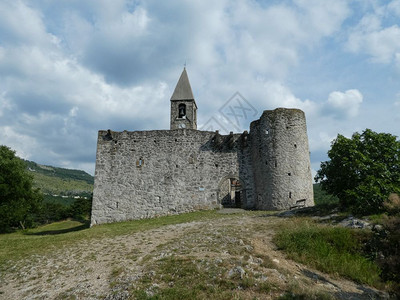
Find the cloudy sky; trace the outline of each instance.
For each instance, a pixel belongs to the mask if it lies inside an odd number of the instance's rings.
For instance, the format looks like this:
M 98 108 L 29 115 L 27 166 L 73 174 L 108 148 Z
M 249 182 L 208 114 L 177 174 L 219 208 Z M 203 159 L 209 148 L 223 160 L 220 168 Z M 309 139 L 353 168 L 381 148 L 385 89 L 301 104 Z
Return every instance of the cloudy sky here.
M 81 169 L 94 174 L 97 131 L 102 129 L 129 130 L 169 129 L 169 100 L 185 63 L 198 107 L 199 128 L 213 122 L 213 128 L 219 124 L 226 130 L 242 131 L 248 129 L 249 122 L 259 117 L 264 110 L 280 107 L 299 108 L 306 112 L 313 171 L 317 170 L 321 161 L 327 159 L 326 153 L 338 133 L 348 136 L 355 132 L 369 128 L 375 131 L 400 135 L 400 1 L 350 0 L 235 1 L 223 0 L 182 1 L 88 0 L 0 0 L 0 143 L 14 149 L 19 156 L 42 164 Z M 253 109 L 236 118 L 236 126 L 224 118 L 224 108 L 242 103 Z

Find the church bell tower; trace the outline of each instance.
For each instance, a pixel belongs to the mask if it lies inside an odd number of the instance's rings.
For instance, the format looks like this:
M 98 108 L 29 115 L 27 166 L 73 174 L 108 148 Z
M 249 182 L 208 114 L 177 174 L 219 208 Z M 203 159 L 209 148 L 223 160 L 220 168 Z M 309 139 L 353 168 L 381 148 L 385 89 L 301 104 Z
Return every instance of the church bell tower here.
M 197 129 L 197 107 L 192 91 L 186 70 L 186 68 L 184 68 L 170 100 L 171 104 L 170 121 L 170 130 L 179 129 Z

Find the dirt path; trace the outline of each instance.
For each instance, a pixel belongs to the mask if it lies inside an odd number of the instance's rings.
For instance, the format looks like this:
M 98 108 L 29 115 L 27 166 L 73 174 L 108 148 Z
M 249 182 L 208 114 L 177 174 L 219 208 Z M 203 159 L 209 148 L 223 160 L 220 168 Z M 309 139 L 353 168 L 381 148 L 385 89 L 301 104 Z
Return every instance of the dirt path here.
M 112 238 L 94 239 L 42 256 L 33 256 L 28 260 L 20 261 L 10 268 L 0 284 L 0 299 L 128 299 L 133 297 L 131 291 L 138 287 L 144 286 L 144 278 L 154 278 L 154 283 L 164 275 L 159 275 L 159 270 L 155 268 L 157 262 L 173 257 L 190 257 L 199 264 L 206 265 L 212 264 L 221 270 L 221 277 L 228 277 L 237 271 L 240 276 L 250 276 L 261 283 L 266 282 L 274 288 L 265 293 L 248 291 L 244 293 L 238 286 L 238 292 L 242 298 L 249 299 L 257 298 L 262 299 L 276 298 L 282 291 L 293 290 L 316 294 L 321 292 L 340 299 L 369 299 L 378 297 L 373 289 L 342 279 L 336 279 L 284 258 L 283 252 L 277 251 L 272 241 L 275 227 L 285 220 L 274 217 L 261 217 L 238 214 L 228 218 L 166 226 L 156 229 Z M 146 293 L 151 297 L 152 289 L 161 288 L 155 283 L 147 287 Z

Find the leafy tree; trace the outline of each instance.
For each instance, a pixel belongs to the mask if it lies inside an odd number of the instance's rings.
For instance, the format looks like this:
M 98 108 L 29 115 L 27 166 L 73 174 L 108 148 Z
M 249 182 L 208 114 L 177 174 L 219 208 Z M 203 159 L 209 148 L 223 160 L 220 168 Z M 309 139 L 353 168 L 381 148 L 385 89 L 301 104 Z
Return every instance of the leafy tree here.
M 45 224 L 49 223 L 66 219 L 70 217 L 71 217 L 70 208 L 60 203 L 43 201 L 40 207 L 40 211 L 39 212 L 35 217 L 35 221 L 40 224 Z
M 15 156 L 15 152 L 5 146 L 0 146 L 0 232 L 6 232 L 13 228 L 20 227 L 24 229 L 26 227 L 32 226 L 36 214 L 42 200 L 42 196 L 38 190 L 32 188 L 32 182 L 33 178 L 26 172 L 26 166 L 22 160 Z
M 330 161 L 321 162 L 321 167 L 314 179 L 320 182 L 323 189 L 329 193 L 338 197 L 341 205 L 347 208 L 351 208 L 354 212 L 363 214 L 377 211 L 382 209 L 383 201 L 388 198 L 390 193 L 400 193 L 400 141 L 397 141 L 395 136 L 385 133 L 377 133 L 367 128 L 362 134 L 354 133 L 351 139 L 345 137 L 339 134 L 332 144 L 331 148 L 328 152 Z
M 71 206 L 71 214 L 73 218 L 80 220 L 84 220 L 90 218 L 92 205 L 92 197 L 87 197 L 89 198 L 80 198 L 75 200 L 74 202 Z

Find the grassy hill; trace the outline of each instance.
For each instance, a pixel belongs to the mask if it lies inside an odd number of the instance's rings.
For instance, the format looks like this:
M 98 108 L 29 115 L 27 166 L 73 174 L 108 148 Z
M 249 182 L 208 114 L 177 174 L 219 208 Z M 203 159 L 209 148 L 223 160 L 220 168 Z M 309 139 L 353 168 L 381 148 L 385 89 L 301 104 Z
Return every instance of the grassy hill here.
M 81 170 L 77 170 L 41 165 L 31 161 L 25 161 L 28 171 L 34 176 L 34 187 L 40 188 L 43 193 L 48 196 L 49 195 L 54 197 L 63 198 L 60 196 L 88 196 L 93 192 L 94 177 L 87 173 Z

